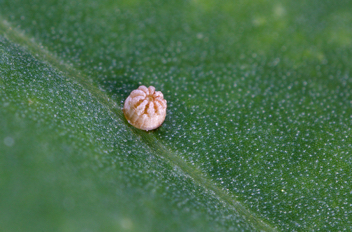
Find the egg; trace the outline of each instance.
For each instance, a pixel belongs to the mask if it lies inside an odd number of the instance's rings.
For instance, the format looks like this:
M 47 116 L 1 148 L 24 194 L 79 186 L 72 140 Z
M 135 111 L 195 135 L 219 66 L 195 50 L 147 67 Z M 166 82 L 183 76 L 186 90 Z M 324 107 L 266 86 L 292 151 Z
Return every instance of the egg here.
M 164 98 L 163 94 L 159 91 L 155 91 L 155 87 L 151 86 L 147 88 L 146 86 L 141 86 L 137 89 L 132 91 L 125 101 L 123 109 L 124 115 L 128 122 L 133 126 L 139 129 L 149 131 L 157 128 L 161 126 L 164 121 L 166 116 L 167 102 Z

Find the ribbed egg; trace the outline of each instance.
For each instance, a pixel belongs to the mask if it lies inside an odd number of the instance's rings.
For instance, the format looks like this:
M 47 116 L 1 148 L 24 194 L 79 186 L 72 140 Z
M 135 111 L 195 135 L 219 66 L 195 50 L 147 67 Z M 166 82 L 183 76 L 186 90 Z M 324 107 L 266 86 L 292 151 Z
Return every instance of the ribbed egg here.
M 160 91 L 155 91 L 155 87 L 151 86 L 147 88 L 146 86 L 141 86 L 137 89 L 132 91 L 131 93 L 125 101 L 123 110 L 125 117 L 129 123 L 135 127 L 146 131 L 155 129 L 159 127 L 164 121 L 166 116 L 167 102 Z

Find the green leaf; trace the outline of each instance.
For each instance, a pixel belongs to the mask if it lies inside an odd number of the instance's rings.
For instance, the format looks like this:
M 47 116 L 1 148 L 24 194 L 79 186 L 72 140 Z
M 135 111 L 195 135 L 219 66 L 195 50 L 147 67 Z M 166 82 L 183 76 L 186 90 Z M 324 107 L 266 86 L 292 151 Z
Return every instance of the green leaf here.
M 282 231 L 319 230 L 334 231 L 351 230 L 352 188 L 352 138 L 352 80 L 350 76 L 352 61 L 352 1 L 236 1 L 192 0 L 188 1 L 88 0 L 46 0 L 0 0 L 0 223 L 2 231 Z M 163 93 L 168 102 L 168 112 L 164 124 L 156 130 L 147 132 L 133 128 L 124 118 L 122 111 L 123 102 L 130 92 L 141 84 L 154 86 Z

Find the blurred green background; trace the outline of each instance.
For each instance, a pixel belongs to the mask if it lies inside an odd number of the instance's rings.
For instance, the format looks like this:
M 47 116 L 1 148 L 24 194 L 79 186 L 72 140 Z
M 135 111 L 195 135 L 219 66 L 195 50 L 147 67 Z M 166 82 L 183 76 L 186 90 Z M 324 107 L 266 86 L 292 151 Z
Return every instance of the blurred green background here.
M 279 231 L 350 231 L 352 218 L 352 138 L 352 80 L 350 76 L 352 61 L 352 1 L 295 1 L 291 0 L 277 1 L 154 0 L 150 1 L 128 0 L 59 0 L 55 1 L 0 0 L 0 231 Z M 154 86 L 163 93 L 168 102 L 168 115 L 161 128 L 149 132 L 137 130 L 128 124 L 122 113 L 123 100 L 141 84 Z

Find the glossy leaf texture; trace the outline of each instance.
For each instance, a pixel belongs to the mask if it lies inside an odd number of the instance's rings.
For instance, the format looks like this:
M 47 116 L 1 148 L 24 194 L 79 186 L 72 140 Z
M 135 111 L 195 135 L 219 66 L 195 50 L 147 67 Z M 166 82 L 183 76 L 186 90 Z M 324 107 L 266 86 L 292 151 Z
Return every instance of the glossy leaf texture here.
M 92 0 L 31 0 L 6 0 L 0 2 L 0 223 L 3 231 L 287 231 L 313 230 L 336 231 L 351 231 L 352 189 L 352 128 L 352 1 L 305 1 L 236 1 L 190 0 L 186 1 Z M 122 111 L 123 100 L 140 85 L 152 85 L 162 92 L 169 105 L 165 123 L 157 130 L 146 132 L 133 128 L 124 118 Z

